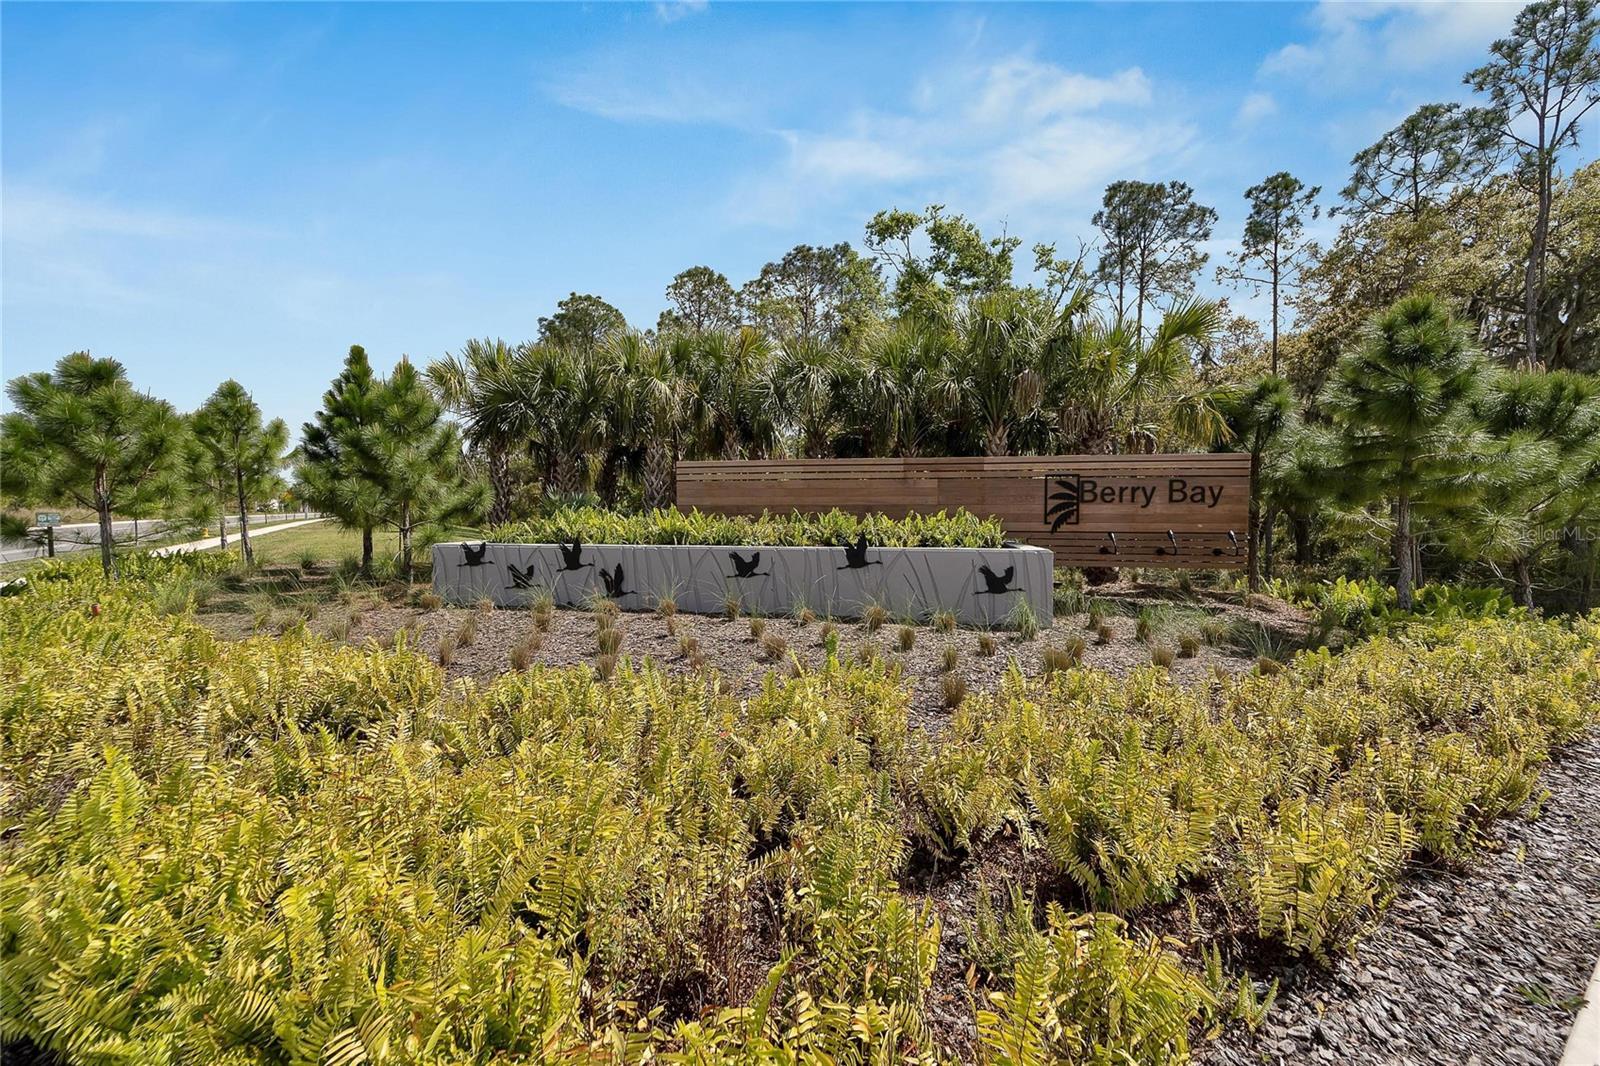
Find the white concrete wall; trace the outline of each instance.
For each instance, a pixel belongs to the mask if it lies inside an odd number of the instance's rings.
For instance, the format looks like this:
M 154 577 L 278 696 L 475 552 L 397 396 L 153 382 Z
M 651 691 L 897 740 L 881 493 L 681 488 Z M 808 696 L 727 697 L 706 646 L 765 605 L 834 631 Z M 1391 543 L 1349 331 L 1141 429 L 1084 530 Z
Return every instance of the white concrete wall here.
M 858 617 L 869 604 L 880 603 L 895 616 L 924 617 L 936 610 L 951 610 L 964 625 L 1004 624 L 1017 602 L 1025 597 L 1042 627 L 1051 624 L 1053 554 L 1043 548 L 868 548 L 853 558 L 844 547 L 760 547 L 680 545 L 580 545 L 574 569 L 568 566 L 569 545 L 456 542 L 433 546 L 433 589 L 449 602 L 467 603 L 487 596 L 502 606 L 524 605 L 541 589 L 548 589 L 558 604 L 581 607 L 607 595 L 625 609 L 650 610 L 664 595 L 673 598 L 680 611 L 721 614 L 729 597 L 739 598 L 743 612 L 777 615 L 808 607 L 821 616 Z M 739 577 L 733 556 L 745 562 L 750 576 Z M 986 566 L 994 577 L 995 593 L 980 568 Z M 620 589 L 613 579 L 621 566 Z

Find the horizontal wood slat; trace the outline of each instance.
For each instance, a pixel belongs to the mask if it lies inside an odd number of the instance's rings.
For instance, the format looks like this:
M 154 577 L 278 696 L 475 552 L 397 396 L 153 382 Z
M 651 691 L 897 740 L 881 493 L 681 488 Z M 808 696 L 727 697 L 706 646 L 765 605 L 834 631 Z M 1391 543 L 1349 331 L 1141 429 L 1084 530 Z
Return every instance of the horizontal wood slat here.
M 678 506 L 728 514 L 822 512 L 836 508 L 853 513 L 881 513 L 894 517 L 961 508 L 982 516 L 999 518 L 1011 538 L 1052 549 L 1061 565 L 1230 569 L 1244 566 L 1250 490 L 1249 455 L 1232 453 L 1095 456 L 951 457 L 888 459 L 695 461 L 676 464 Z M 1046 499 L 1049 493 L 1077 494 L 1076 514 L 1055 525 L 1046 509 L 1063 498 Z

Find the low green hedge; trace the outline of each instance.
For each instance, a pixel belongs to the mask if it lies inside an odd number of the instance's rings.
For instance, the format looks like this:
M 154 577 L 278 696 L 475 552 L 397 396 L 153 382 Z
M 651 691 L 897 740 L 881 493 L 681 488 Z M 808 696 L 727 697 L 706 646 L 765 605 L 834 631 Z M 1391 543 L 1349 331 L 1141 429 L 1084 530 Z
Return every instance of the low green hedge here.
M 778 515 L 766 512 L 757 517 L 724 515 L 667 509 L 631 514 L 590 507 L 556 509 L 547 515 L 494 527 L 484 533 L 487 540 L 516 543 L 558 543 L 580 539 L 586 543 L 633 544 L 821 546 L 853 541 L 863 533 L 872 545 L 886 547 L 947 547 L 992 548 L 1001 546 L 1006 537 L 998 520 L 980 518 L 964 510 L 911 515 L 900 520 L 880 515 L 856 516 L 835 509 L 826 513 Z

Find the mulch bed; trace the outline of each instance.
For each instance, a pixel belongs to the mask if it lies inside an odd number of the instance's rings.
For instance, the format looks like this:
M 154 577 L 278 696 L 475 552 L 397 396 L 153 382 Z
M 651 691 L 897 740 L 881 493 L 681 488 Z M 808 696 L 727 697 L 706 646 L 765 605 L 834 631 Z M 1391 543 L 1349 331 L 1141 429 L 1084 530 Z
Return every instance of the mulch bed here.
M 953 643 L 959 656 L 956 669 L 972 692 L 996 690 L 1012 661 L 1029 677 L 1042 672 L 1045 648 L 1077 638 L 1085 639 L 1084 665 L 1120 676 L 1151 662 L 1152 647 L 1136 637 L 1136 613 L 1141 606 L 1158 602 L 1262 628 L 1287 647 L 1305 638 L 1307 620 L 1300 611 L 1280 602 L 1258 599 L 1246 606 L 1236 596 L 1200 592 L 1180 599 L 1168 590 L 1126 584 L 1094 590 L 1097 596 L 1122 610 L 1105 618 L 1114 633 L 1109 643 L 1100 644 L 1083 614 L 1062 617 L 1032 640 L 1020 640 L 1014 632 L 992 631 L 997 651 L 988 657 L 979 652 L 981 630 L 961 629 L 946 635 L 925 624 L 914 626 L 915 642 L 908 652 L 898 650 L 899 622 L 888 622 L 874 634 L 860 622 L 836 622 L 841 657 L 853 659 L 863 643 L 874 643 L 881 660 L 898 664 L 912 689 L 911 718 L 915 724 L 938 733 L 950 718 L 941 698 L 944 648 Z M 764 659 L 760 642 L 751 636 L 750 619 L 678 614 L 674 623 L 677 634 L 694 634 L 707 666 L 721 672 L 742 693 L 755 692 L 775 664 Z M 487 681 L 511 669 L 509 652 L 535 628 L 531 611 L 505 608 L 480 612 L 476 638 L 470 646 L 457 648 L 446 675 Z M 430 609 L 385 604 L 363 612 L 347 636 L 355 642 L 384 638 L 409 625 L 415 628 L 419 648 L 434 657 L 444 635 L 457 632 L 474 608 L 448 607 Z M 617 622 L 624 636 L 619 655 L 638 664 L 647 658 L 672 674 L 692 670 L 666 620 L 645 612 L 623 612 Z M 533 661 L 552 666 L 594 665 L 598 653 L 591 614 L 562 608 L 554 613 L 552 625 Z M 1174 679 L 1183 684 L 1201 683 L 1216 669 L 1238 674 L 1254 667 L 1256 653 L 1240 646 L 1202 646 L 1193 658 L 1176 658 L 1171 667 Z M 824 658 L 821 620 L 804 624 L 790 617 L 764 618 L 765 634 L 782 639 L 786 649 L 780 668 L 791 653 L 810 669 L 820 666 Z
M 1380 925 L 1330 970 L 1304 968 L 1283 974 L 1285 987 L 1266 1025 L 1257 1036 L 1233 1031 L 1205 1049 L 1197 1060 L 1212 1066 L 1267 1063 L 1458 1064 L 1557 1064 L 1600 949 L 1600 735 L 1564 749 L 1544 771 L 1540 782 L 1550 795 L 1538 819 L 1500 822 L 1501 848 L 1459 871 L 1422 871 L 1407 879 Z

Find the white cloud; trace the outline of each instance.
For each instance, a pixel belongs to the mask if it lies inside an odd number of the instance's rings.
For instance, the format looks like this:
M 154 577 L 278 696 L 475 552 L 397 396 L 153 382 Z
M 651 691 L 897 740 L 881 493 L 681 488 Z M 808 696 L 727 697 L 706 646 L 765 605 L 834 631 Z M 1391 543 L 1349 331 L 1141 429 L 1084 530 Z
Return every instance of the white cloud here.
M 709 85 L 692 77 L 675 77 L 655 84 L 643 85 L 610 67 L 590 67 L 573 77 L 549 84 L 548 89 L 557 101 L 565 106 L 616 121 L 699 123 L 738 126 L 746 124 L 752 117 L 750 101 L 738 94 L 719 92 Z
M 1258 70 L 1262 76 L 1304 81 L 1330 90 L 1343 88 L 1377 76 L 1423 70 L 1446 62 L 1471 62 L 1482 56 L 1488 44 L 1508 30 L 1521 4 L 1514 2 L 1441 3 L 1437 2 L 1404 2 L 1350 3 L 1321 0 L 1310 18 L 1316 32 L 1310 41 L 1291 43 L 1268 55 Z
M 671 23 L 692 15 L 704 13 L 709 8 L 709 0 L 659 0 L 654 6 L 656 17 L 664 23 Z
M 903 110 L 861 109 L 831 126 L 781 133 L 788 155 L 769 171 L 741 180 L 733 200 L 733 213 L 743 221 L 787 225 L 809 212 L 868 190 L 887 198 L 944 199 L 979 217 L 1082 208 L 1095 201 L 1107 181 L 1149 170 L 1159 160 L 1175 158 L 1192 147 L 1196 133 L 1186 122 L 1155 112 L 1153 84 L 1140 68 L 1128 68 L 1102 77 L 1069 70 L 1025 56 L 1014 56 L 985 65 L 947 71 L 920 84 Z
M 1254 92 L 1247 95 L 1242 101 L 1235 115 L 1234 124 L 1238 128 L 1247 128 L 1255 125 L 1261 121 L 1277 114 L 1278 106 L 1272 94 L 1264 92 Z
M 44 189 L 7 184 L 2 195 L 7 241 L 25 245 L 41 245 L 91 234 L 115 237 L 173 240 L 193 240 L 219 234 L 226 226 L 216 221 L 157 208 L 130 207 L 102 199 L 84 199 Z

